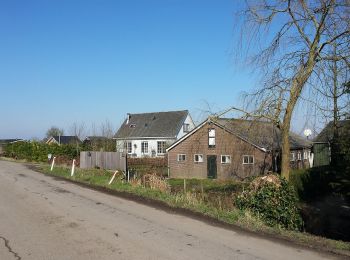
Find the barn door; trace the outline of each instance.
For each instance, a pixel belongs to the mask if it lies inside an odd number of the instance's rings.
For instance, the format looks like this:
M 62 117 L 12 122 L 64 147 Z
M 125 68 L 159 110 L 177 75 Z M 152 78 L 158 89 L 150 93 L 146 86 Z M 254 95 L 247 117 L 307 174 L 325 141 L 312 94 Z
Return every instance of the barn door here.
M 216 179 L 217 177 L 217 156 L 213 155 L 208 155 L 207 158 L 207 177 L 211 179 Z

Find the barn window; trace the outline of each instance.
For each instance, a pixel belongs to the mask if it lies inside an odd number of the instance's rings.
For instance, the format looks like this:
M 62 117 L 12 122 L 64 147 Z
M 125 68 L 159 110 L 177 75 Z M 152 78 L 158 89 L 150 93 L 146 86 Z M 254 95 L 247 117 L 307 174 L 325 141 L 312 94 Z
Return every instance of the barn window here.
M 203 162 L 203 155 L 201 154 L 195 154 L 194 157 L 194 162 L 198 163 Z
M 230 164 L 231 162 L 231 156 L 229 155 L 221 155 L 221 163 L 224 164 Z
M 186 161 L 186 155 L 184 154 L 178 154 L 177 159 L 179 162 L 184 161 Z
M 254 156 L 250 155 L 244 155 L 243 158 L 243 164 L 254 164 Z
M 215 141 L 216 136 L 215 129 L 209 129 L 208 136 L 208 144 L 209 148 L 214 148 L 216 143 L 216 139 Z

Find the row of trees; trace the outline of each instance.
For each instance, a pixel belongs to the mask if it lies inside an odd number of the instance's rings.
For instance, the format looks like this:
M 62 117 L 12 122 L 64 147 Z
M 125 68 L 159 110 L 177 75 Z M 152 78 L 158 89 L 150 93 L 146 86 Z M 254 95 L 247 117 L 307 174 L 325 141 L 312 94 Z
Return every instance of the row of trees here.
M 337 133 L 339 120 L 349 113 L 350 31 L 350 0 L 301 0 L 297 1 L 287 0 L 266 0 L 264 1 L 247 1 L 246 7 L 239 15 L 241 21 L 242 53 L 247 53 L 246 58 L 254 67 L 262 72 L 262 85 L 254 91 L 245 93 L 245 106 L 237 110 L 244 112 L 247 117 L 256 118 L 263 118 L 272 122 L 282 131 L 282 176 L 289 180 L 289 160 L 290 148 L 288 140 L 291 126 L 292 117 L 298 105 L 305 104 L 312 105 L 317 116 L 322 115 L 333 121 L 335 136 Z
M 87 136 L 101 136 L 109 138 L 112 138 L 115 133 L 115 130 L 113 126 L 109 120 L 106 120 L 99 125 L 101 126 L 96 126 L 96 124 L 92 123 L 90 130 L 88 128 L 84 122 L 75 122 L 70 126 L 68 131 L 68 135 L 77 136 L 81 140 L 82 140 Z M 49 138 L 53 136 L 61 136 L 65 135 L 65 132 L 63 128 L 60 128 L 56 126 L 51 126 L 46 132 L 46 138 Z

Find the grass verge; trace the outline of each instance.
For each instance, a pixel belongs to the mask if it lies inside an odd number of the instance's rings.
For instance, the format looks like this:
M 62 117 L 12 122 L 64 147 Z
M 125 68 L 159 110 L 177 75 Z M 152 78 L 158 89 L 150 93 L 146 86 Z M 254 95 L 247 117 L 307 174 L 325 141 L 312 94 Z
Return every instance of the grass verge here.
M 129 183 L 125 183 L 119 178 L 122 176 L 117 176 L 112 184 L 107 185 L 112 175 L 111 172 L 100 170 L 84 170 L 77 168 L 73 177 L 70 176 L 70 169 L 63 167 L 56 167 L 51 172 L 49 165 L 37 165 L 39 171 L 45 174 L 64 178 L 73 181 L 89 185 L 91 187 L 102 187 L 108 190 L 127 193 L 150 200 L 160 202 L 171 208 L 178 209 L 186 209 L 224 223 L 231 224 L 244 230 L 250 231 L 269 236 L 271 238 L 283 241 L 291 241 L 301 246 L 305 246 L 345 256 L 350 256 L 350 243 L 346 242 L 328 239 L 301 232 L 284 230 L 278 227 L 268 227 L 256 216 L 247 211 L 243 211 L 235 208 L 229 210 L 225 209 L 221 209 L 212 205 L 205 203 L 191 192 L 185 193 L 168 193 L 139 186 L 133 186 Z M 179 185 L 177 180 L 174 185 Z

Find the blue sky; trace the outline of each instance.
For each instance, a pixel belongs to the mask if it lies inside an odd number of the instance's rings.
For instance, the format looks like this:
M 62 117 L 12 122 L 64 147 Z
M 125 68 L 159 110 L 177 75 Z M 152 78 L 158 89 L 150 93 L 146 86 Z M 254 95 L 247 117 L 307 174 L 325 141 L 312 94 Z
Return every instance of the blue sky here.
M 128 113 L 189 109 L 195 120 L 201 120 L 209 106 L 213 113 L 240 103 L 240 93 L 255 86 L 257 81 L 249 69 L 235 61 L 235 47 L 239 37 L 235 27 L 235 12 L 240 8 L 234 0 L 215 1 L 161 0 L 123 0 L 91 0 L 79 1 L 64 0 L 20 1 L 15 0 L 0 2 L 0 87 L 2 111 L 1 115 L 0 138 L 43 138 L 48 128 L 53 125 L 64 128 L 68 135 L 70 126 L 74 122 L 84 122 L 88 129 L 93 122 L 97 126 L 108 119 L 116 129 Z

